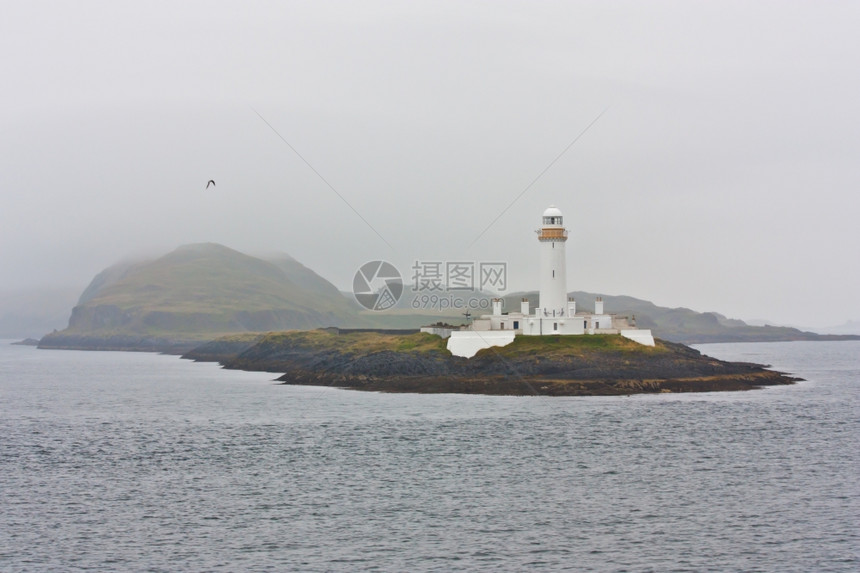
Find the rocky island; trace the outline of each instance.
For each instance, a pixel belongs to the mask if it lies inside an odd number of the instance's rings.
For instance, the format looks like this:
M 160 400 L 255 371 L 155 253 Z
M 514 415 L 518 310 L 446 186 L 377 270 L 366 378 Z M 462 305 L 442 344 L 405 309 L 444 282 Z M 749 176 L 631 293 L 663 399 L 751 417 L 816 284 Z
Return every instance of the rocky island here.
M 624 395 L 638 393 L 726 391 L 748 390 L 765 386 L 791 384 L 798 380 L 760 365 L 717 360 L 681 344 L 658 340 L 655 347 L 646 347 L 616 335 L 523 337 L 504 347 L 484 349 L 470 359 L 450 355 L 443 338 L 430 333 L 329 329 L 294 331 L 253 336 L 225 337 L 204 345 L 184 355 L 188 359 L 220 362 L 225 368 L 279 373 L 283 384 L 326 386 L 372 391 L 393 392 L 571 396 L 602 395 Z

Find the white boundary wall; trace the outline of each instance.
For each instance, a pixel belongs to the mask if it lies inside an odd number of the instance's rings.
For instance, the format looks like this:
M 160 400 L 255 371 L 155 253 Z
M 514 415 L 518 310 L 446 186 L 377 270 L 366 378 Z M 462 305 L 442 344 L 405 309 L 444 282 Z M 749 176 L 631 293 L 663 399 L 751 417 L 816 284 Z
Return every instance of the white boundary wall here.
M 637 329 L 628 329 L 619 331 L 621 335 L 640 344 L 648 346 L 655 346 L 655 342 L 650 329 L 645 329 L 641 330 Z
M 442 338 L 448 338 L 455 329 L 450 328 L 446 327 L 430 326 L 424 326 L 420 328 L 420 332 L 425 333 L 433 334 L 441 337 Z
M 453 331 L 448 339 L 447 348 L 453 355 L 469 358 L 473 357 L 479 350 L 496 346 L 500 347 L 505 346 L 513 342 L 516 333 L 512 330 L 506 330 L 502 331 Z

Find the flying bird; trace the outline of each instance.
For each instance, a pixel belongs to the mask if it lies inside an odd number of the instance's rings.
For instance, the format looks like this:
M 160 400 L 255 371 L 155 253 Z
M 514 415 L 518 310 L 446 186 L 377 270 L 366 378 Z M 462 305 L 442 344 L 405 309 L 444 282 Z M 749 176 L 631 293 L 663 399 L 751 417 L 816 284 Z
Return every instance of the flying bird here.
M 215 186 L 215 181 L 213 180 L 209 180 L 207 184 L 205 189 L 208 189 L 210 185 Z

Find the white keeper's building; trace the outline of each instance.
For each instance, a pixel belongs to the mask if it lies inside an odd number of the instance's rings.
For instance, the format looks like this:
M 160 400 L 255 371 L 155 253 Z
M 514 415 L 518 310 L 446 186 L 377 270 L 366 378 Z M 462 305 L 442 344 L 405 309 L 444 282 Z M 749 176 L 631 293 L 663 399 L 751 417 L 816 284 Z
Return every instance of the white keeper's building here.
M 575 301 L 567 295 L 565 244 L 568 238 L 568 233 L 564 226 L 562 211 L 551 205 L 543 214 L 541 229 L 537 230 L 540 252 L 540 286 L 538 307 L 531 311 L 528 300 L 523 298 L 518 312 L 502 312 L 502 299 L 493 299 L 492 304 L 492 313 L 476 319 L 465 329 L 451 332 L 447 346 L 454 355 L 470 357 L 483 348 L 506 345 L 513 341 L 516 335 L 538 336 L 551 335 L 619 334 L 644 345 L 654 346 L 654 340 L 650 330 L 641 330 L 628 323 L 627 318 L 605 313 L 602 299 L 598 297 L 595 303 L 594 312 L 578 312 Z

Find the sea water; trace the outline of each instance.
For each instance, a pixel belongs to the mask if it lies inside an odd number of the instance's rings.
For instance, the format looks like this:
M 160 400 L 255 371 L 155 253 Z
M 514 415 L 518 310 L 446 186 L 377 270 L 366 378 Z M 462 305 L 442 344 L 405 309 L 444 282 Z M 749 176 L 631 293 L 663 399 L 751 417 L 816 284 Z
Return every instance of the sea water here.
M 795 385 L 746 392 L 568 398 L 387 394 L 277 385 L 272 374 L 239 372 L 156 354 L 54 351 L 0 344 L 0 570 L 183 571 L 457 571 L 539 570 L 616 571 L 858 571 L 859 565 L 860 342 L 798 342 L 702 345 L 697 348 L 719 358 L 764 363 L 806 379 Z

